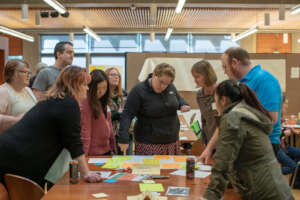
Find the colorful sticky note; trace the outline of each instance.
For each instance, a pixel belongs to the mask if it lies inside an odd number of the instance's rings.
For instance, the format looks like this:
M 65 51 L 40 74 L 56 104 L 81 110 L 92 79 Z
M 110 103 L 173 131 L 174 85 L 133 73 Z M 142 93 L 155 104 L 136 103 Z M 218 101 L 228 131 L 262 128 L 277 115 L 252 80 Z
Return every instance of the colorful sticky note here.
M 164 192 L 164 189 L 162 184 L 147 184 L 141 183 L 140 185 L 139 183 L 140 191 L 143 192 L 147 192 L 145 191 L 154 192 Z
M 168 163 L 164 163 L 166 164 L 162 164 L 161 167 L 163 169 L 180 169 L 181 167 L 181 165 L 180 164 Z
M 92 163 L 95 165 L 104 165 L 106 163 Z
M 156 182 L 153 180 L 143 180 L 143 183 L 148 184 L 154 184 Z
M 107 183 L 114 183 L 118 181 L 116 180 L 108 179 L 103 182 Z
M 187 157 L 185 156 L 173 156 L 173 160 L 176 162 L 186 162 Z
M 131 168 L 135 166 L 135 165 L 139 165 L 139 163 L 123 163 L 122 166 L 122 168 Z
M 104 193 L 96 193 L 91 195 L 95 197 L 95 198 L 99 198 L 108 197 L 108 195 Z
M 160 164 L 160 160 L 158 159 L 144 159 L 143 162 L 143 164 L 159 165 Z
M 169 155 L 154 155 L 154 159 L 164 159 L 168 160 L 172 157 Z
M 131 160 L 132 156 L 114 156 L 113 159 L 115 160 L 119 160 L 124 161 Z

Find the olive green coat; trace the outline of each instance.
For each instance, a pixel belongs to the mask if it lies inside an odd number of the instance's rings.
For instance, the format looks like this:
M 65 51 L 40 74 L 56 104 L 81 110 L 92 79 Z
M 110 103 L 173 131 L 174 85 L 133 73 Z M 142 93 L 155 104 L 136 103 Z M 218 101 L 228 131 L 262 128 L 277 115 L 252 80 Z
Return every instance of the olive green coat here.
M 229 180 L 236 191 L 241 195 L 243 199 L 252 200 L 287 200 L 294 199 L 286 180 L 281 173 L 279 165 L 275 157 L 268 135 L 272 129 L 271 120 L 262 113 L 255 109 L 249 106 L 243 101 L 242 102 L 229 105 L 225 109 L 220 119 L 219 133 L 219 137 L 216 148 L 215 160 L 212 171 L 211 182 L 203 196 L 209 200 L 218 200 L 222 197 L 227 185 Z

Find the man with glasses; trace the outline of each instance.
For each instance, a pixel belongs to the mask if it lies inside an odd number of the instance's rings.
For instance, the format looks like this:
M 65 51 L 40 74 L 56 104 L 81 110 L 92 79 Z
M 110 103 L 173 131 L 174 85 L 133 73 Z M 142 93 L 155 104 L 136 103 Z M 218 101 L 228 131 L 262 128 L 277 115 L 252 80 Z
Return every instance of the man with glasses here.
M 54 50 L 54 54 L 56 61 L 54 65 L 46 68 L 41 71 L 40 72 L 37 76 L 32 87 L 35 94 L 39 101 L 45 99 L 45 93 L 55 82 L 61 70 L 67 66 L 72 64 L 74 56 L 73 44 L 70 42 L 61 42 L 57 43 Z

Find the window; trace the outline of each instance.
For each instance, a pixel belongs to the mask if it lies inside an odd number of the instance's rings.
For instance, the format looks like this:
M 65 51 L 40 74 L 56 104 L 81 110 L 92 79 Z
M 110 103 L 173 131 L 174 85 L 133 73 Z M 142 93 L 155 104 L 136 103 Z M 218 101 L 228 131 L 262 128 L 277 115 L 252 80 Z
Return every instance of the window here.
M 188 40 L 187 35 L 171 35 L 171 36 L 168 41 L 166 41 L 164 40 L 165 36 L 164 34 L 156 34 L 155 37 L 155 41 L 151 42 L 149 34 L 143 34 L 142 37 L 142 51 L 149 52 L 187 52 L 188 50 Z
M 84 68 L 86 68 L 86 57 L 84 56 L 74 56 L 73 63 L 71 64 Z M 49 66 L 54 65 L 55 63 L 55 57 L 53 56 L 41 56 L 41 62 L 42 62 L 48 65 Z
M 100 35 L 101 40 L 99 41 L 94 40 L 96 39 L 91 38 L 91 46 L 90 48 L 91 52 L 104 53 L 114 53 L 133 52 L 137 52 L 138 50 L 137 39 L 137 35 L 135 34 L 133 35 Z

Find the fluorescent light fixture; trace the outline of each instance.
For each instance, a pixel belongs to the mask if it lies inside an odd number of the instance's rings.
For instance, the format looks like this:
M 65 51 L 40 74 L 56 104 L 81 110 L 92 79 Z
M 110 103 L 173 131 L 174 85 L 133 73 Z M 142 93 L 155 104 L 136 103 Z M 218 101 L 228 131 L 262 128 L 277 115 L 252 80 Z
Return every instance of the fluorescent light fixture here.
M 177 14 L 181 13 L 182 10 L 186 0 L 178 0 L 178 3 L 175 11 Z
M 86 26 L 84 26 L 83 31 L 90 35 L 92 37 L 97 41 L 100 41 L 100 38 L 93 30 Z
M 30 42 L 34 42 L 34 37 L 30 36 L 20 32 L 14 30 L 3 26 L 0 26 L 0 32 L 10 35 L 11 35 L 15 37 L 22 38 L 20 39 L 26 40 Z
M 64 6 L 57 1 L 55 0 L 44 0 L 44 2 L 48 4 L 50 6 L 56 10 L 60 13 L 62 14 L 66 13 L 66 10 Z
M 290 13 L 292 15 L 296 14 L 300 12 L 300 4 L 296 5 L 295 7 L 291 8 Z
M 155 41 L 155 32 L 151 32 L 150 35 L 150 41 L 153 42 Z
M 270 13 L 265 13 L 264 16 L 264 26 L 270 26 Z
M 35 24 L 36 26 L 40 26 L 40 13 L 38 10 L 35 14 Z
M 255 28 L 252 28 L 248 30 L 237 35 L 236 37 L 232 38 L 232 41 L 235 42 L 252 34 L 256 33 L 258 31 L 258 27 L 253 27 Z
M 28 18 L 28 11 L 29 7 L 28 9 L 28 4 L 22 4 L 21 6 L 22 20 L 27 20 Z
M 279 20 L 281 21 L 285 20 L 285 5 L 284 4 L 280 4 L 279 11 Z
M 165 36 L 164 40 L 167 41 L 168 41 L 169 37 L 170 37 L 173 30 L 173 28 L 168 28 L 168 29 Z
M 288 43 L 288 33 L 284 33 L 283 36 L 283 43 L 286 44 Z

